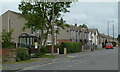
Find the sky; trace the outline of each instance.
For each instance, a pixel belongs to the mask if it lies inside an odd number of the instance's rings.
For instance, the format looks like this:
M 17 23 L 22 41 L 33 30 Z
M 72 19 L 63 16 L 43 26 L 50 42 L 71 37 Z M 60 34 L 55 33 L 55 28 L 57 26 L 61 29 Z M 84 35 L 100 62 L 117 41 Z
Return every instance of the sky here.
M 85 23 L 87 25 L 88 25 L 89 28 L 97 28 L 101 34 L 102 33 L 103 33 L 107 35 L 108 34 L 107 29 L 107 23 L 109 20 L 109 33 L 111 37 L 113 34 L 113 23 L 115 27 L 115 37 L 119 36 L 118 35 L 118 3 L 117 1 L 119 0 L 108 0 L 110 1 L 106 0 L 90 0 L 92 1 L 85 0 L 81 0 L 78 2 L 72 3 L 71 5 L 70 12 L 62 15 L 63 19 L 65 19 L 68 24 L 73 25 L 76 23 L 79 25 Z M 7 0 L 1 0 L 0 3 L 0 15 L 7 11 L 7 10 L 11 10 L 17 12 L 21 12 L 18 9 L 18 4 L 21 2 L 18 0 L 19 1 L 11 0 L 13 1 Z M 111 22 L 111 21 L 113 21 L 115 22 Z
M 74 25 L 76 22 L 79 26 L 80 24 L 84 24 L 84 23 L 88 25 L 89 28 L 96 28 L 98 29 L 100 33 L 108 34 L 107 27 L 107 22 L 110 21 L 109 24 L 109 32 L 110 36 L 113 36 L 113 23 L 115 27 L 115 35 L 117 38 L 118 32 L 118 3 L 116 2 L 80 2 L 72 4 L 70 9 L 70 13 L 68 13 L 64 14 L 64 19 L 68 22 L 66 23 Z M 113 21 L 115 22 L 112 22 Z

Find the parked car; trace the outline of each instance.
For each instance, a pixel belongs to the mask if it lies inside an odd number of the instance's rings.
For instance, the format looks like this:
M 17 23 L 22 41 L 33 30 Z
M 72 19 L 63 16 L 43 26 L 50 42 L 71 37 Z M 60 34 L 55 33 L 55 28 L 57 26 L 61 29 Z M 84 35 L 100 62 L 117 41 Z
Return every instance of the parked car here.
M 107 43 L 106 45 L 106 49 L 113 49 L 113 44 L 111 43 Z

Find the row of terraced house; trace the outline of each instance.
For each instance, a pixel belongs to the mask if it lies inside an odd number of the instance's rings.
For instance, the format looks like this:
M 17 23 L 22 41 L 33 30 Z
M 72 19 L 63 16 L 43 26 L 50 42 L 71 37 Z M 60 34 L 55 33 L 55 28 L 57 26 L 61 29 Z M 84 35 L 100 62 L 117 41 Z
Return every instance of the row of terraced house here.
M 113 38 L 113 37 L 108 36 L 104 34 L 99 33 L 98 29 L 94 29 L 86 28 L 78 27 L 76 23 L 75 25 L 70 25 L 70 27 L 69 28 L 61 29 L 60 30 L 59 34 L 55 34 L 55 44 L 60 44 L 62 42 L 81 42 L 85 44 L 90 44 L 98 46 L 102 44 L 104 42 L 106 41 L 104 40 L 111 40 L 112 42 Z M 3 29 L 6 29 L 8 32 L 10 29 L 14 29 L 14 31 L 12 35 L 13 39 L 14 37 L 13 42 L 17 44 L 20 43 L 26 44 L 30 44 L 34 45 L 33 40 L 34 42 L 34 39 L 30 39 L 32 40 L 32 43 L 26 42 L 23 40 L 25 39 L 19 40 L 20 39 L 19 37 L 21 36 L 28 35 L 32 37 L 38 37 L 40 35 L 40 31 L 35 31 L 33 34 L 31 29 L 27 29 L 24 31 L 20 30 L 24 27 L 24 25 L 27 21 L 22 17 L 21 17 L 20 13 L 19 13 L 12 11 L 8 10 L 8 11 L 1 15 L 0 17 L 2 21 L 1 20 L 0 26 L 1 27 L 0 30 L 1 33 Z M 46 44 L 50 44 L 51 40 L 51 35 L 48 35 L 48 38 Z

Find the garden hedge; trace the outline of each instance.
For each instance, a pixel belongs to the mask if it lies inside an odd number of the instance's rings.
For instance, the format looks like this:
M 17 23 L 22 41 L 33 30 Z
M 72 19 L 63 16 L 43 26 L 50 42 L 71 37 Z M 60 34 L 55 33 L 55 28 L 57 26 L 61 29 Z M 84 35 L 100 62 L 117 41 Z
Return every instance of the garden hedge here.
M 63 54 L 64 52 L 64 48 L 67 48 L 67 53 L 71 53 L 80 52 L 82 51 L 82 44 L 79 42 L 62 42 L 61 45 L 60 49 L 60 53 Z

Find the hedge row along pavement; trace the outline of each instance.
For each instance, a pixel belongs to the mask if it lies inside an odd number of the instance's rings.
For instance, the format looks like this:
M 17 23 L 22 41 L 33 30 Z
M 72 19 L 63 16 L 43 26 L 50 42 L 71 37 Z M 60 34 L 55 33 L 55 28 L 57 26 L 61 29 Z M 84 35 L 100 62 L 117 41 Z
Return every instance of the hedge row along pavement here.
M 61 43 L 60 54 L 63 54 L 64 52 L 64 48 L 67 48 L 67 53 L 71 53 L 80 52 L 82 51 L 82 44 L 79 42 L 63 42 Z

